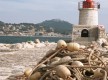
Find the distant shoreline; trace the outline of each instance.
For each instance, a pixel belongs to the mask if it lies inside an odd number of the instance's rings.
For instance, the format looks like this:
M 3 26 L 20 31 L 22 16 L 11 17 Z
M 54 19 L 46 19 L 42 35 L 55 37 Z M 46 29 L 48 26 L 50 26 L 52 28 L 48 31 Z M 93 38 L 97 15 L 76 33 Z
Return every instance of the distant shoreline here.
M 54 37 L 57 38 L 55 37 L 62 38 L 72 38 L 69 36 L 17 36 L 11 35 L 13 36 L 9 35 L 0 35 L 0 38 L 2 36 L 7 37 L 5 36 L 10 37 Z

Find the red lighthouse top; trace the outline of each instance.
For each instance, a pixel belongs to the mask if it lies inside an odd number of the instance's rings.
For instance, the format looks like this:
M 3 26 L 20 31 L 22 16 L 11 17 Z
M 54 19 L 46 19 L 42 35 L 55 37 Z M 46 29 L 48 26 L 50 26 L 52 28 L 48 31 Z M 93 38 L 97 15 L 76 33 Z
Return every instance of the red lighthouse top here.
M 100 5 L 99 2 L 95 2 L 94 0 L 86 0 L 79 2 L 78 7 L 79 5 L 79 9 L 91 8 L 95 8 L 100 9 Z
M 86 0 L 86 2 L 90 2 L 94 0 Z
M 85 0 L 87 1 L 83 1 L 83 8 L 94 8 L 95 3 L 94 2 L 93 0 Z

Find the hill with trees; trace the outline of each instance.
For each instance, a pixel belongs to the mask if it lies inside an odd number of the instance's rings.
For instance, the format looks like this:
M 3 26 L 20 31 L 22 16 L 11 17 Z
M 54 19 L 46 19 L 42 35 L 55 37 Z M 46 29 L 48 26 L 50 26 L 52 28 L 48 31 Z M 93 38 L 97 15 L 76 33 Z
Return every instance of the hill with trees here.
M 57 19 L 54 19 L 50 20 L 46 20 L 42 22 L 35 25 L 38 30 L 40 26 L 41 27 L 42 27 L 48 32 L 52 31 L 50 30 L 53 29 L 54 29 L 54 32 L 57 33 L 68 34 L 72 32 L 72 26 L 74 26 L 70 23 L 69 22 Z
M 40 23 L 35 24 L 33 23 L 18 23 L 20 24 L 13 23 L 15 24 L 9 23 L 5 23 L 1 21 L 0 22 L 0 31 L 2 34 L 3 35 L 13 34 L 11 35 L 16 34 L 18 35 L 23 33 L 25 36 L 26 32 L 28 36 L 29 33 L 33 33 L 34 36 L 36 32 L 42 30 L 44 30 L 46 33 L 51 32 L 58 33 L 59 34 L 60 33 L 66 35 L 73 33 L 72 32 L 72 26 L 74 26 L 70 23 L 69 22 L 58 19 L 54 19 L 50 20 L 46 20 Z

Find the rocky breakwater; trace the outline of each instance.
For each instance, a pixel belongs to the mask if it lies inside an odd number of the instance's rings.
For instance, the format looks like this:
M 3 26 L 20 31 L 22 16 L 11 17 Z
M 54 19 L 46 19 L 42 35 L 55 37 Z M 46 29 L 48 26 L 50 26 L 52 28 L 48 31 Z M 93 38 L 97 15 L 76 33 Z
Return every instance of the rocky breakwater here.
M 47 42 L 43 42 L 29 41 L 30 42 L 25 42 L 13 44 L 4 44 L 0 43 L 0 80 L 17 80 L 14 78 L 12 78 L 12 76 L 16 75 L 23 74 L 23 72 L 24 72 L 26 68 L 31 67 L 33 68 L 42 57 L 46 54 L 48 50 L 54 48 L 56 44 L 57 43 L 51 42 L 52 43 Z M 9 79 L 9 76 L 11 76 L 11 78 Z
M 34 68 L 30 68 L 24 71 L 23 75 L 18 75 L 14 77 L 15 79 L 16 80 L 107 80 L 108 78 L 107 73 L 108 75 L 108 46 L 106 41 L 101 42 L 101 40 L 98 41 L 98 44 L 97 42 L 93 42 L 92 44 L 87 46 L 81 45 L 77 43 L 73 42 L 67 43 L 65 41 L 61 40 L 60 39 L 57 43 L 57 47 L 54 49 L 50 49 L 47 53 L 37 64 Z

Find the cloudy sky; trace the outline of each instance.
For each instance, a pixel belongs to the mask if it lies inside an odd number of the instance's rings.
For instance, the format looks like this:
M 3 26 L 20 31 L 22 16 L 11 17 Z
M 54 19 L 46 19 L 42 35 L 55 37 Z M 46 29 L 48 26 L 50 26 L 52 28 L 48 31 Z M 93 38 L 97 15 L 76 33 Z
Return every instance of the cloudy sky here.
M 26 22 L 33 23 L 37 23 L 41 22 L 45 20 L 55 19 L 59 19 L 67 21 L 69 21 L 69 22 L 74 24 L 78 24 L 78 15 L 79 17 L 78 7 L 77 5 L 79 1 L 83 1 L 81 0 L 0 0 L 0 21 L 6 22 L 9 23 L 17 23 Z M 103 24 L 107 29 L 108 21 L 108 9 L 107 11 L 108 7 L 107 5 L 108 1 L 108 0 L 96 0 L 94 1 L 99 1 L 101 4 L 101 9 L 99 11 L 99 24 Z

